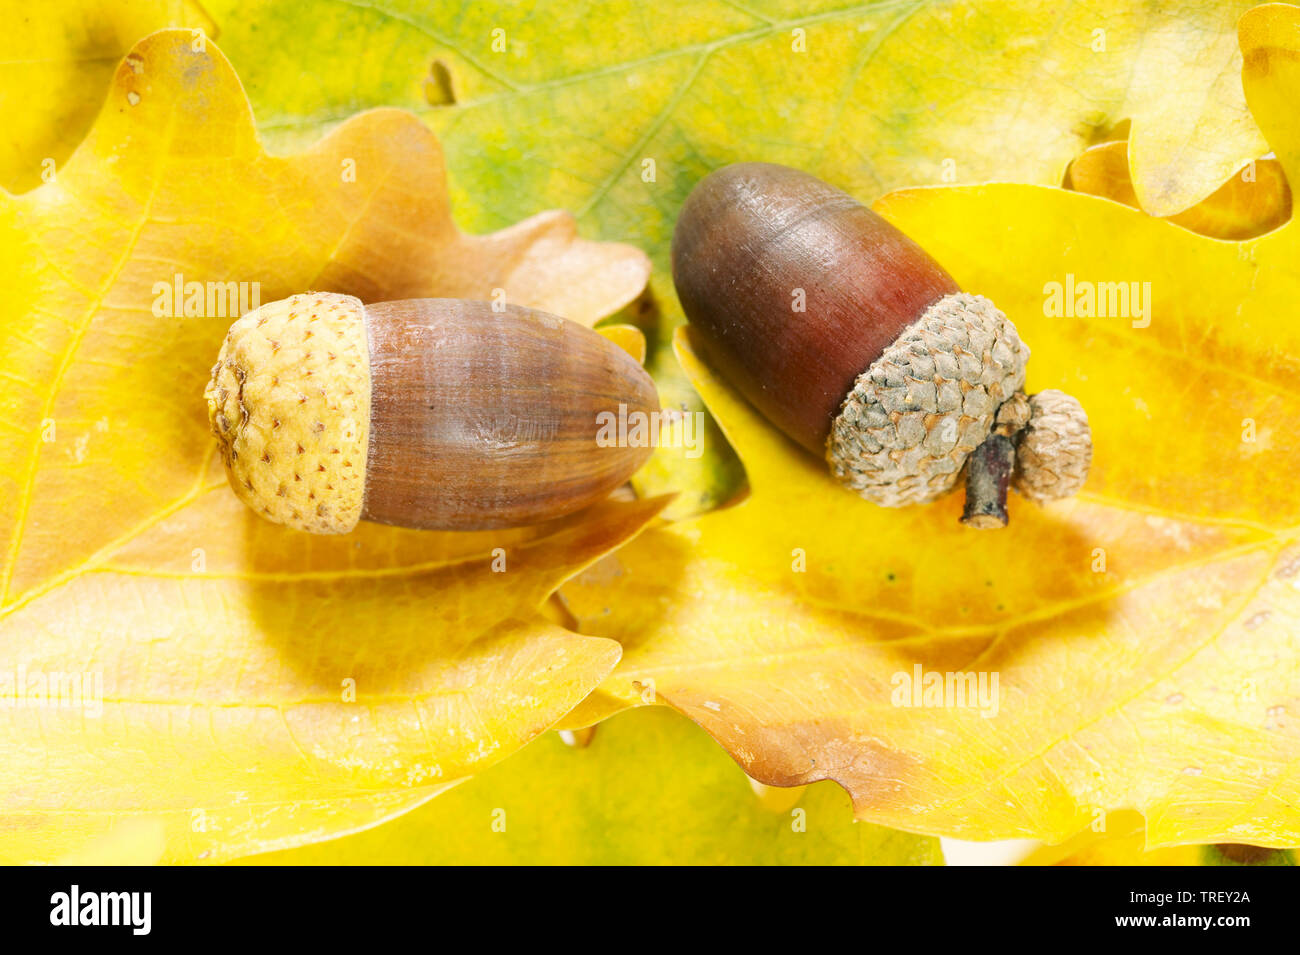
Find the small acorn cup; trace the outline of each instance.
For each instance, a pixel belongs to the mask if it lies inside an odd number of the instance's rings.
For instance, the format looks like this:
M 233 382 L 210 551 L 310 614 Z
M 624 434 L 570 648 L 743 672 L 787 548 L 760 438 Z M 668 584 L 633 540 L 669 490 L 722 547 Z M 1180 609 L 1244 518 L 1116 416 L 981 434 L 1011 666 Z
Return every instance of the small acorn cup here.
M 1071 495 L 1082 487 L 1090 464 L 1091 440 L 1086 413 L 1075 399 L 1058 391 L 1023 394 L 1028 351 L 1011 321 L 986 298 L 962 292 L 946 271 L 912 240 L 853 198 L 804 172 L 775 164 L 741 163 L 717 170 L 697 184 L 679 214 L 672 245 L 673 275 L 677 293 L 707 360 L 787 437 L 825 459 L 835 479 L 868 500 L 888 508 L 928 502 L 948 492 L 965 474 L 966 500 L 963 522 L 975 528 L 1005 527 L 1008 486 L 1039 502 Z
M 205 391 L 212 430 L 218 440 L 233 490 L 250 508 L 269 520 L 318 534 L 348 533 L 362 520 L 422 529 L 477 530 L 530 525 L 568 514 L 599 501 L 627 479 L 653 451 L 649 446 L 611 446 L 599 436 L 602 414 L 656 414 L 660 406 L 652 379 L 632 357 L 603 336 L 573 322 L 529 308 L 449 299 L 417 299 L 365 305 L 354 296 L 309 292 L 261 306 L 232 324 Z

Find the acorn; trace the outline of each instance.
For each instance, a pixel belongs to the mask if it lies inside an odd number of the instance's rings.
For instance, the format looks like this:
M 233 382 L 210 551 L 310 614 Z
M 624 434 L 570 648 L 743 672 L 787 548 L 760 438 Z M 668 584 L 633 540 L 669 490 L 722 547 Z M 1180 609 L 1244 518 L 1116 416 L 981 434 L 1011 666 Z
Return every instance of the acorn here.
M 362 520 L 422 529 L 479 530 L 534 524 L 571 513 L 596 502 L 627 480 L 653 450 L 647 446 L 617 446 L 601 423 L 659 413 L 653 380 L 632 357 L 597 332 L 562 318 L 527 308 L 449 299 L 419 299 L 369 304 L 343 294 L 310 293 L 263 305 L 232 324 L 205 391 L 210 420 L 235 493 L 256 512 L 274 522 L 320 534 L 348 533 Z
M 1011 321 L 986 298 L 963 292 L 950 275 L 914 241 L 852 197 L 804 172 L 772 163 L 741 163 L 714 171 L 695 187 L 680 212 L 671 247 L 676 290 L 706 360 L 775 426 L 807 450 L 824 457 L 834 478 L 869 501 L 888 507 L 927 503 L 950 491 L 964 476 L 967 495 L 963 522 L 978 529 L 1005 526 L 1007 490 L 1013 487 L 1040 502 L 1076 493 L 1085 481 L 1092 450 L 1087 418 L 1079 402 L 1057 391 L 1030 398 L 1023 392 L 1028 351 Z

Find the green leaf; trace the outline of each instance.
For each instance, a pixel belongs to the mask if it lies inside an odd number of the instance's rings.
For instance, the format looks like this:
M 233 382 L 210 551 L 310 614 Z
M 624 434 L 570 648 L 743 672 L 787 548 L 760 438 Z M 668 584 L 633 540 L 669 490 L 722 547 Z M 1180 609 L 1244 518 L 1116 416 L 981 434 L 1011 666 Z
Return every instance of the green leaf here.
M 568 747 L 557 734 L 547 734 L 515 756 L 389 824 L 331 842 L 255 857 L 246 861 L 290 865 L 372 863 L 377 858 L 393 864 L 538 864 L 542 865 L 709 864 L 942 864 L 938 840 L 853 821 L 849 797 L 831 782 L 807 787 L 796 807 L 765 808 L 740 770 L 700 728 L 665 707 L 628 711 L 601 724 L 587 748 Z

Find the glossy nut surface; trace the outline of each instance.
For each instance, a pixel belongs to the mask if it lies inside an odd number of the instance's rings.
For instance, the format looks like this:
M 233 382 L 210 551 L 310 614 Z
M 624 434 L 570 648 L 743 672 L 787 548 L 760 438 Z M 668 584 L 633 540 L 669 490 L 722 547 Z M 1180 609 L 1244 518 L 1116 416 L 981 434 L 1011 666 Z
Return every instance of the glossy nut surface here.
M 598 501 L 629 478 L 652 452 L 650 447 L 601 446 L 598 442 L 600 414 L 654 414 L 660 409 L 652 379 L 632 357 L 597 332 L 547 313 L 511 306 L 497 312 L 486 302 L 425 299 L 383 303 L 366 307 L 373 395 L 364 519 L 406 526 L 445 529 L 483 529 L 531 524 L 567 514 Z
M 927 307 L 959 289 L 954 280 L 917 244 L 853 198 L 805 172 L 769 163 L 741 163 L 715 171 L 700 182 L 683 204 L 672 244 L 673 279 L 685 313 L 698 335 L 707 359 L 777 427 L 820 457 L 833 421 L 855 381 Z

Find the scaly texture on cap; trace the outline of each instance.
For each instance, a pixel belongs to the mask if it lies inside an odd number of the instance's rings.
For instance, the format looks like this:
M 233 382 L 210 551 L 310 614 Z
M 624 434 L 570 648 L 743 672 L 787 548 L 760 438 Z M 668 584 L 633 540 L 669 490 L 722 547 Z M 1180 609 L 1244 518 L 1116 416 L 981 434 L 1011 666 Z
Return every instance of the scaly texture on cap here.
M 1023 387 L 1029 350 L 1020 340 L 1014 325 L 988 299 L 965 293 L 954 293 L 933 304 L 859 376 L 832 425 L 826 455 L 832 474 L 842 483 L 877 504 L 893 507 L 928 502 L 952 489 L 968 456 L 989 434 L 1000 406 Z
M 330 293 L 307 293 L 264 305 L 234 322 L 227 335 L 205 392 L 212 430 L 218 439 L 233 490 L 255 512 L 275 522 L 315 533 L 347 533 L 361 518 L 364 501 L 370 418 L 371 382 L 364 305 L 355 297 Z
M 1086 480 L 1092 456 L 1091 433 L 1086 413 L 1077 398 L 1055 389 L 1039 392 L 1029 398 L 1030 416 L 1028 425 L 1021 435 L 1017 449 L 1015 478 L 1012 485 L 1019 493 L 1040 502 L 1066 497 L 1079 491 Z

